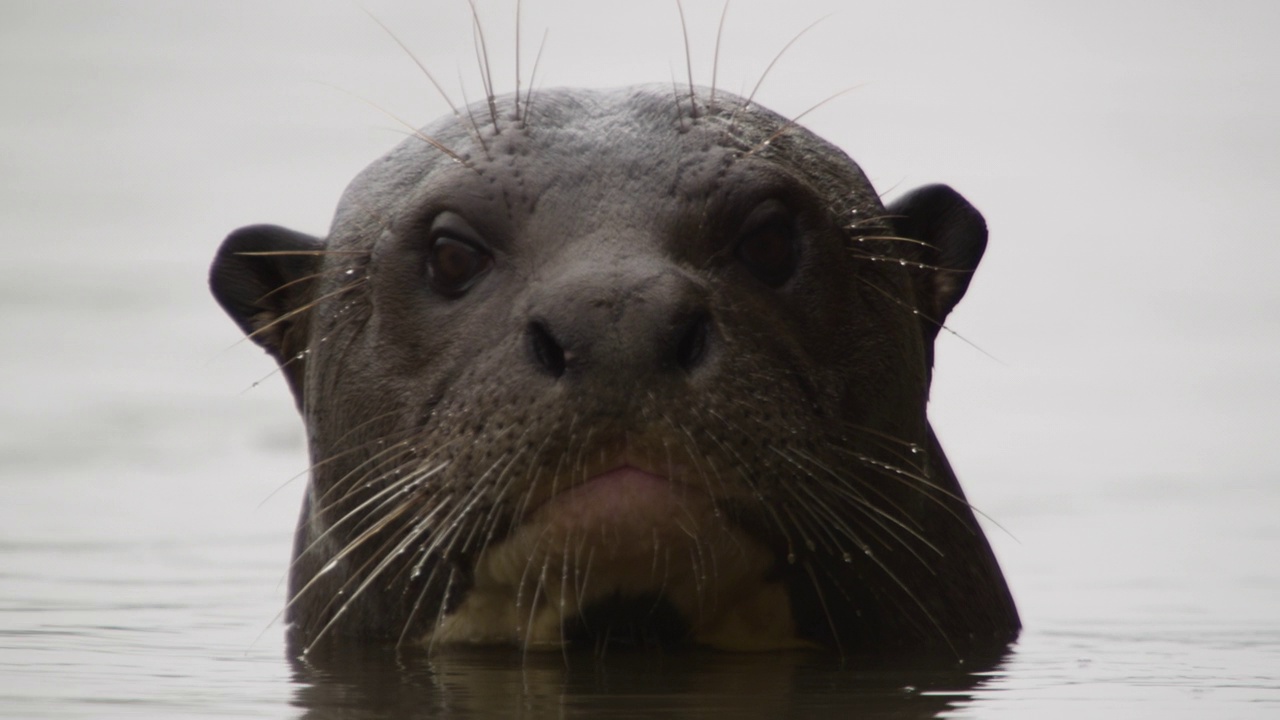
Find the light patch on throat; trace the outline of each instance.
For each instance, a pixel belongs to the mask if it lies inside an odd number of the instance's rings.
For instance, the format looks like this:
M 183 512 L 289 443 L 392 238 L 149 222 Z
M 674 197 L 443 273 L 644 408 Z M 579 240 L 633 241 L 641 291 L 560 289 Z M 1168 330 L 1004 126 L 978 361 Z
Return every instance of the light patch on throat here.
M 689 626 L 692 642 L 720 649 L 745 651 L 813 647 L 796 637 L 789 597 L 781 583 L 765 581 L 774 561 L 767 548 L 725 522 L 709 495 L 701 491 L 631 467 L 604 474 L 550 500 L 505 540 L 477 556 L 472 587 L 464 601 L 424 636 L 426 644 L 508 644 L 530 648 L 559 648 L 565 644 L 564 626 L 594 604 L 610 597 L 661 597 L 671 604 Z

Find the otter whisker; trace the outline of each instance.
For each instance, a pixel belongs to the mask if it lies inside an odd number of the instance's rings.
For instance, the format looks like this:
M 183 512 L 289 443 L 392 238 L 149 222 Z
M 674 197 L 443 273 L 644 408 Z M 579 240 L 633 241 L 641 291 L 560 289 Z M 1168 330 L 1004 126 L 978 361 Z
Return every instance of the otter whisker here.
M 915 491 L 958 520 L 962 519 L 956 509 L 948 505 L 931 493 L 935 492 L 965 508 L 973 509 L 963 497 L 950 492 L 925 477 L 913 474 L 869 457 L 862 453 L 841 448 L 833 448 L 833 451 L 857 460 L 880 476 L 898 483 Z
M 712 74 L 710 86 L 709 105 L 711 108 L 715 108 L 715 98 L 717 86 L 718 69 L 720 56 L 721 42 L 723 37 L 725 24 L 729 7 L 729 0 L 725 0 L 717 29 L 716 39 L 714 48 Z
M 476 481 L 476 485 L 469 489 L 468 495 L 464 497 L 464 501 L 456 505 L 447 516 L 442 519 L 441 523 L 450 529 L 451 539 L 446 551 L 451 552 L 459 539 L 461 539 L 463 530 L 463 522 L 479 502 L 483 499 L 484 493 L 478 490 L 492 471 L 507 458 L 503 456 L 493 463 Z M 479 527 L 479 523 L 469 523 L 469 532 L 460 549 L 465 552 Z
M 755 97 L 768 75 L 783 56 L 797 41 L 814 27 L 830 16 L 823 16 L 804 28 L 798 33 L 780 49 L 766 67 L 751 90 L 733 110 L 728 120 L 726 134 L 735 126 L 737 116 L 751 105 Z
M 662 419 L 678 429 L 689 441 L 685 449 L 685 455 L 692 460 L 699 475 L 702 479 L 704 487 L 710 495 L 713 511 L 718 518 L 722 510 L 720 496 L 727 496 L 730 491 L 728 486 L 716 467 L 711 457 L 707 456 L 702 459 L 710 466 L 715 479 L 718 492 L 713 492 L 712 482 L 702 467 L 699 457 L 702 453 L 698 450 L 698 444 L 693 434 L 684 424 L 673 421 L 664 414 Z M 732 541 L 737 549 L 745 554 L 741 539 L 733 534 Z M 698 414 L 697 408 L 692 408 L 694 413 Z M 717 439 L 711 434 L 712 439 L 718 443 Z
M 854 90 L 859 88 L 863 85 L 856 85 L 844 89 L 820 101 L 789 120 L 765 139 L 746 152 L 743 157 L 749 157 L 764 149 L 779 137 L 797 127 L 800 120 L 812 112 L 832 101 Z
M 824 485 L 824 490 L 835 493 L 841 497 L 853 502 L 856 507 L 870 521 L 887 532 L 904 547 L 910 547 L 908 543 L 902 541 L 891 526 L 885 524 L 886 522 L 898 527 L 939 555 L 944 554 L 918 530 L 911 527 L 902 520 L 889 513 L 857 492 L 847 483 L 845 478 L 815 458 L 797 450 L 796 455 L 818 469 L 837 482 Z M 869 490 L 876 491 L 880 498 L 900 513 L 903 518 L 910 518 L 909 514 L 885 495 L 877 491 L 867 482 L 861 481 Z
M 530 432 L 530 428 L 526 426 L 513 444 L 520 446 L 510 457 L 496 479 L 491 484 L 492 503 L 489 511 L 483 520 L 476 524 L 486 526 L 492 535 L 493 525 L 497 518 L 495 514 L 503 505 L 503 499 L 510 488 L 516 477 L 511 471 L 526 452 L 527 448 L 523 446 L 523 442 Z M 504 438 L 508 433 L 510 429 L 505 429 L 496 436 L 497 440 Z M 474 485 L 478 491 L 483 477 Z
M 251 383 L 243 392 L 247 392 L 251 389 L 256 388 L 268 379 L 282 373 L 304 359 L 315 349 L 315 345 L 309 345 L 297 352 L 288 351 L 286 358 L 280 359 L 274 369 Z M 352 317 L 342 323 L 339 327 L 345 327 L 345 325 L 357 322 L 360 318 Z M 301 308 L 303 312 L 312 308 Z
M 442 593 L 442 598 L 448 598 L 454 586 L 458 573 L 456 568 L 450 568 L 449 576 Z M 438 606 L 436 620 L 435 618 L 434 627 L 439 628 L 443 623 L 447 607 L 447 603 L 443 601 Z M 428 646 L 428 652 L 434 651 L 436 639 L 434 630 L 431 634 Z
M 803 546 L 807 551 L 811 552 L 816 549 L 816 544 L 807 531 L 807 525 L 801 522 L 794 512 L 799 505 L 787 504 L 782 507 L 781 513 L 789 519 L 791 525 L 797 532 Z M 792 565 L 796 562 L 797 556 L 794 551 L 789 553 L 786 559 L 788 564 Z
M 378 439 L 356 445 L 338 452 L 331 453 L 311 466 L 312 470 L 319 469 L 337 460 L 364 453 L 371 447 L 382 444 L 398 435 L 407 436 L 419 433 L 419 428 L 402 428 L 391 434 L 380 434 Z M 348 442 L 354 440 L 360 433 L 372 430 L 376 425 L 399 417 L 399 411 L 391 410 L 370 417 L 355 424 L 336 437 L 335 444 L 344 445 Z
M 853 542 L 862 553 L 871 556 L 870 544 L 854 531 L 845 518 L 806 484 L 800 482 L 797 489 L 807 494 L 813 502 L 797 504 L 813 517 L 815 527 L 831 538 L 835 545 L 830 549 L 839 555 L 844 562 L 852 562 L 852 557 L 849 552 L 841 547 L 840 535 Z M 881 512 L 875 506 L 859 502 L 856 506 L 875 527 L 862 526 L 865 532 L 883 547 L 892 550 L 895 546 L 903 548 L 918 561 L 929 574 L 936 574 L 935 569 L 911 544 L 899 537 L 892 527 L 881 521 L 873 512 Z M 936 546 L 909 528 L 902 526 L 905 530 L 940 556 L 944 555 Z M 894 542 L 887 542 L 874 531 L 876 527 L 885 531 Z M 844 488 L 836 487 L 829 489 L 838 491 Z
M 520 65 L 521 49 L 521 0 L 516 0 L 515 9 L 515 51 L 514 55 L 515 75 L 515 86 L 513 95 L 514 107 L 514 115 L 516 123 L 521 123 L 520 101 L 521 81 Z
M 529 582 L 530 573 L 536 563 L 537 555 L 534 553 L 530 553 L 523 566 L 520 579 L 516 584 L 516 594 L 514 604 L 515 609 L 519 610 L 524 607 L 524 595 Z M 543 528 L 539 533 L 533 544 L 534 548 L 540 549 L 544 546 L 546 537 L 548 533 L 548 528 Z
M 375 552 L 355 570 L 351 577 L 342 584 L 339 595 L 346 594 L 346 589 L 363 577 L 356 588 L 336 610 L 327 621 L 311 639 L 304 651 L 305 653 L 323 639 L 347 611 L 351 605 L 376 578 L 389 561 L 387 557 L 377 565 L 372 573 L 366 574 L 366 570 L 379 555 Z M 310 582 L 291 599 L 286 608 L 292 607 L 304 594 L 310 588 L 330 570 L 370 539 L 377 536 L 387 526 L 407 510 L 407 504 L 402 504 L 397 508 L 393 509 L 379 524 L 367 530 L 337 553 L 331 561 L 314 576 Z M 322 615 L 328 614 L 338 597 L 334 597 L 322 608 Z M 382 544 L 384 548 L 391 542 L 390 538 Z
M 362 488 L 368 490 L 379 484 L 419 484 L 436 471 L 432 464 L 454 441 L 448 441 L 435 448 L 411 469 L 405 461 L 419 453 L 417 434 L 404 433 L 409 438 L 395 441 L 394 436 L 388 436 L 386 441 L 364 444 L 353 449 L 366 457 L 336 479 L 332 486 L 315 500 L 317 514 L 324 515 L 339 504 L 357 497 Z M 375 453 L 369 452 L 375 447 L 383 448 Z
M 526 94 L 525 111 L 525 118 L 532 118 L 532 100 L 534 87 L 541 59 L 549 31 L 545 30 L 543 34 L 531 73 L 528 90 Z
M 525 452 L 522 447 L 513 454 L 501 456 L 477 481 L 472 493 L 476 496 L 472 502 L 477 502 L 482 498 L 481 487 L 488 479 L 489 475 L 498 464 L 505 463 L 496 480 L 489 482 L 496 490 L 499 483 L 503 483 L 503 478 Z M 461 552 L 466 552 L 477 532 L 482 528 L 486 529 L 489 534 L 484 540 L 478 551 L 483 551 L 492 537 L 492 528 L 495 510 L 499 507 L 500 497 L 494 499 L 487 514 L 484 519 L 471 523 L 471 530 L 461 547 Z
M 407 135 L 426 143 L 436 149 L 455 162 L 474 171 L 477 169 L 460 154 L 433 137 L 427 134 L 411 123 L 386 108 L 371 100 L 360 95 L 335 86 L 329 85 L 332 89 L 342 92 L 354 98 L 363 102 L 403 127 Z
M 391 485 L 330 525 L 307 546 L 299 550 L 291 565 L 291 569 L 299 563 L 308 554 L 344 526 L 348 520 L 367 518 L 371 515 L 359 513 L 372 507 L 380 513 L 390 507 L 385 515 L 378 516 L 378 521 L 363 531 L 353 540 L 349 542 L 324 565 L 306 585 L 294 593 L 294 598 L 290 600 L 290 605 L 320 578 L 336 568 L 341 560 L 359 548 L 363 543 L 383 530 L 391 521 L 412 509 L 410 501 L 396 501 L 396 496 L 402 493 L 403 486 Z M 443 503 L 434 507 L 427 515 L 428 519 L 445 506 Z
M 477 7 L 474 0 L 468 0 L 473 19 L 473 37 L 481 78 L 486 94 L 486 99 L 495 132 L 499 134 L 500 130 L 494 88 L 487 45 Z
M 455 117 L 459 120 L 463 119 L 458 109 L 442 86 L 426 66 L 401 38 L 376 16 L 365 8 L 361 8 L 405 53 L 417 66 L 433 86 L 448 106 Z
M 800 31 L 780 49 L 766 67 L 750 92 L 748 93 L 742 106 L 746 107 L 753 101 L 760 88 L 767 77 L 774 67 L 792 46 L 813 28 L 828 18 L 829 15 L 817 19 Z
M 842 538 L 853 542 L 857 547 L 865 552 L 869 546 L 862 538 L 848 523 L 847 519 L 813 493 L 807 482 L 796 482 L 795 491 L 806 494 L 812 502 L 806 502 L 802 497 L 797 497 L 794 508 L 810 521 L 809 525 L 816 535 L 805 540 L 810 553 L 817 553 L 819 541 L 828 556 L 843 558 L 848 552 L 843 545 Z M 795 519 L 799 520 L 800 515 L 792 515 Z
M 523 496 L 513 511 L 510 521 L 508 532 L 513 531 L 518 524 L 523 521 L 528 512 L 528 506 L 534 494 L 539 489 L 539 482 L 530 482 Z M 568 453 L 563 451 L 559 456 L 554 470 L 551 474 L 552 484 L 548 497 L 555 497 L 558 481 L 561 476 Z M 567 432 L 568 438 L 572 440 L 579 416 L 575 413 L 571 418 Z M 540 456 L 543 447 L 552 439 L 549 435 L 537 452 Z
M 466 90 L 465 82 L 463 78 L 461 68 L 458 68 L 458 82 L 463 101 L 464 110 L 466 111 L 469 124 L 471 128 L 477 135 L 481 135 L 480 124 L 475 113 L 473 104 L 469 101 Z M 487 159 L 492 159 L 489 153 L 487 146 L 484 146 L 485 154 Z
M 525 491 L 518 502 L 512 508 L 508 532 L 514 529 L 517 524 L 525 519 L 528 509 L 528 505 L 532 498 L 534 492 L 538 486 L 537 477 L 533 476 L 527 479 Z M 547 435 L 534 453 L 533 458 L 530 464 L 532 468 L 537 466 L 537 460 L 542 457 L 543 452 L 551 440 L 551 436 Z M 564 460 L 562 455 L 560 461 Z
M 369 251 L 319 250 L 280 250 L 278 251 L 239 251 L 232 254 L 238 257 L 273 257 L 306 256 L 324 257 L 333 256 L 352 256 L 369 257 Z
M 363 453 L 367 446 L 358 446 L 331 455 L 321 460 L 315 462 L 303 470 L 297 473 L 278 485 L 263 498 L 263 505 L 286 487 L 302 477 L 312 474 L 330 464 L 355 454 Z M 389 413 L 379 417 L 383 419 L 393 414 Z
M 895 263 L 901 266 L 916 269 L 928 270 L 944 272 L 962 272 L 967 273 L 973 271 L 939 266 L 893 256 L 870 253 L 865 253 L 853 251 L 851 255 L 857 258 L 874 262 Z
M 435 583 L 437 575 L 442 567 L 442 563 L 435 563 L 423 583 L 412 606 L 406 616 L 400 632 L 397 637 L 395 647 L 398 649 L 404 646 L 410 631 L 414 626 L 419 617 L 424 602 Z M 414 580 L 415 573 L 420 573 L 423 561 L 427 557 L 424 553 L 422 560 L 415 564 L 409 580 Z M 439 606 L 442 610 L 446 605 L 447 596 L 442 595 L 439 602 Z
M 291 569 L 324 544 L 333 536 L 344 530 L 349 523 L 353 523 L 358 529 L 364 521 L 377 516 L 378 521 L 364 531 L 360 537 L 365 539 L 365 534 L 375 533 L 385 527 L 384 518 L 376 515 L 392 507 L 392 513 L 397 516 L 408 510 L 409 503 L 399 497 L 411 489 L 411 483 L 403 482 L 389 485 L 331 523 L 304 547 L 299 548 L 291 565 Z M 332 560 L 317 573 L 316 577 L 326 574 L 333 566 Z M 356 549 L 358 544 L 353 541 L 343 552 Z M 344 555 L 342 553 L 332 559 L 339 559 Z M 443 469 L 443 465 L 436 470 Z
M 434 521 L 434 516 L 445 504 L 440 504 L 416 518 L 416 522 L 402 525 L 386 539 L 379 550 L 371 554 L 370 560 L 362 566 L 361 571 L 374 559 L 382 557 L 359 590 L 349 598 L 347 602 L 352 602 L 363 587 L 380 575 L 407 550 L 429 532 Z M 407 563 L 397 575 L 402 574 L 413 565 Z M 377 530 L 382 531 L 391 526 L 389 522 L 383 524 Z M 405 501 L 403 507 L 410 510 L 414 504 Z
M 834 642 L 838 654 L 843 659 L 845 655 L 843 644 L 840 639 L 841 635 L 826 599 L 825 594 L 810 562 L 806 560 L 802 564 L 810 580 Z
M 284 283 L 276 287 L 258 298 L 258 303 L 291 288 L 295 288 L 300 285 L 309 284 L 319 279 L 344 273 L 348 270 L 354 268 L 332 268 L 301 276 L 293 280 Z
M 924 617 L 935 632 L 954 653 L 955 648 L 940 622 L 927 606 L 907 584 L 878 556 L 863 544 L 863 553 L 886 577 L 890 579 L 897 588 L 902 591 L 915 607 Z M 811 512 L 815 508 L 806 508 Z
M 351 489 L 348 485 L 357 485 L 361 481 L 369 481 L 374 478 L 381 478 L 375 473 L 392 463 L 398 464 L 399 460 L 412 452 L 412 443 L 408 440 L 402 440 L 391 444 L 379 452 L 369 455 L 336 480 L 334 484 L 315 500 L 317 513 L 323 515 L 343 501 L 349 499 Z M 369 445 L 357 449 L 363 454 L 368 453 Z
M 705 604 L 705 580 L 706 576 L 705 561 L 702 555 L 700 545 L 696 540 L 688 547 L 687 553 L 693 577 L 695 590 L 694 594 L 696 618 L 694 618 L 695 623 L 702 622 L 706 613 Z
M 691 120 L 696 120 L 699 116 L 697 106 L 697 95 L 693 78 L 692 59 L 688 35 L 686 20 L 681 0 L 676 1 L 684 44 L 686 65 L 691 106 Z
M 283 313 L 269 322 L 248 333 L 244 339 L 253 340 L 261 337 L 269 330 L 300 315 L 313 309 L 327 300 L 335 298 L 360 287 L 366 282 L 366 278 L 361 278 L 321 296 L 299 307 Z
M 742 480 L 754 497 L 761 501 L 760 504 L 766 515 L 772 519 L 776 529 L 781 535 L 787 546 L 789 555 L 793 553 L 793 540 L 791 536 L 790 527 L 780 515 L 774 503 L 767 502 L 756 478 L 749 476 L 744 476 Z M 735 458 L 741 467 L 750 467 L 745 458 L 733 448 L 712 435 L 712 440 L 720 447 Z M 732 422 L 714 409 L 709 409 L 708 412 L 729 427 L 738 428 L 737 424 Z
M 543 596 L 546 583 L 546 576 L 549 562 L 549 558 L 545 558 L 541 567 L 530 603 L 528 620 L 526 625 L 523 646 L 523 653 L 526 658 L 531 646 L 535 623 L 535 617 L 539 607 L 539 599 Z
M 867 438 L 879 448 L 892 454 L 896 460 L 901 461 L 914 472 L 922 476 L 928 475 L 925 465 L 926 450 L 918 443 L 904 440 L 865 425 L 849 423 L 845 423 L 841 425 Z M 902 449 L 906 450 L 908 454 L 904 454 Z
M 369 11 L 365 10 L 366 14 L 381 27 L 414 63 L 428 80 L 449 108 L 452 113 L 459 121 L 464 120 L 457 106 L 452 100 L 441 84 L 420 59 L 399 36 Z M 472 136 L 480 146 L 485 155 L 489 158 L 487 146 L 473 122 L 470 127 Z
M 560 621 L 557 625 L 557 630 L 562 661 L 567 668 L 569 664 L 569 657 L 568 653 L 570 641 L 566 634 L 566 620 L 569 615 L 567 603 L 569 568 L 569 546 L 570 538 L 566 535 L 563 550 L 561 573 L 561 583 L 559 605 L 559 615 Z M 574 611 L 580 618 L 582 615 L 581 596 L 576 596 L 574 600 Z M 580 547 L 580 543 L 575 550 L 575 565 L 573 572 L 576 578 L 577 571 L 576 564 L 577 551 Z
M 588 590 L 590 586 L 591 574 L 595 557 L 596 545 L 592 544 L 587 547 L 587 553 L 585 569 L 580 571 L 581 566 L 575 562 L 575 581 L 579 616 L 581 616 L 583 599 L 587 597 Z M 580 541 L 578 552 L 581 556 L 581 549 L 586 540 L 584 536 Z
M 943 331 L 945 331 L 994 361 L 1003 364 L 1001 360 L 958 333 L 942 322 L 925 314 L 915 307 L 906 303 L 889 292 L 884 290 L 868 280 L 859 276 L 855 276 L 860 282 L 881 294 L 912 314 L 921 318 Z
M 858 232 L 865 224 L 874 223 L 877 229 L 882 225 L 883 221 L 895 217 L 891 215 L 884 215 L 864 221 L 859 224 L 847 225 L 842 228 L 853 233 L 851 237 L 858 241 L 869 241 L 895 243 L 919 246 L 930 250 L 937 251 L 937 247 L 931 243 L 924 241 L 896 235 L 869 235 Z
M 674 99 L 674 106 L 678 129 L 683 133 L 686 130 L 681 105 L 679 88 L 674 73 L 674 69 L 672 69 L 671 74 L 672 95 Z
M 922 544 L 929 550 L 940 556 L 945 555 L 934 543 L 926 538 L 921 531 L 910 527 L 905 520 L 900 519 L 874 503 L 858 498 L 850 510 L 856 510 L 870 525 L 861 525 L 869 537 L 873 538 L 882 546 L 888 548 L 899 547 L 907 549 L 924 567 L 933 573 L 933 567 L 917 552 L 908 538 Z M 841 485 L 835 485 L 824 489 L 842 498 L 851 499 L 849 489 Z M 881 493 L 876 493 L 893 509 L 902 514 L 903 508 Z M 883 531 L 893 542 L 888 542 L 876 532 L 877 528 Z M 907 539 L 900 536 L 899 531 L 907 533 Z M 854 541 L 862 542 L 853 536 Z M 903 515 L 907 520 L 909 516 Z M 866 549 L 860 544 L 861 549 Z

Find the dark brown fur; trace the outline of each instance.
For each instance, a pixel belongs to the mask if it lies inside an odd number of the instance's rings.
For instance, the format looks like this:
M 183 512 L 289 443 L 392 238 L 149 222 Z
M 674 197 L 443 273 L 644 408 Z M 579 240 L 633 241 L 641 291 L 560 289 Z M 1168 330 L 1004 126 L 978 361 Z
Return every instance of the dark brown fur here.
M 640 87 L 612 91 L 546 90 L 526 102 L 498 97 L 429 126 L 366 169 L 349 187 L 325 241 L 269 226 L 246 227 L 227 238 L 211 270 L 213 293 L 238 323 L 279 361 L 306 422 L 314 466 L 297 534 L 287 617 L 303 647 L 325 639 L 407 642 L 431 638 L 475 592 L 477 564 L 541 517 L 535 511 L 624 461 L 689 488 L 711 510 L 696 527 L 750 545 L 768 567 L 751 582 L 785 593 L 798 642 L 854 654 L 922 653 L 961 657 L 1003 648 L 1019 630 L 1016 611 L 998 566 L 924 415 L 939 324 L 963 294 L 985 244 L 986 228 L 978 212 L 949 188 L 932 185 L 886 208 L 856 165 L 836 148 L 758 105 L 726 93 Z M 675 558 L 654 547 L 667 566 L 649 592 L 594 601 L 565 617 L 560 639 L 600 642 L 623 633 L 666 643 L 699 639 L 699 619 L 666 603 L 671 577 L 699 577 L 695 600 L 723 608 L 734 544 L 693 540 Z M 514 592 L 515 611 L 532 617 L 565 586 L 600 576 L 609 541 L 593 537 L 530 560 Z M 429 276 L 442 219 L 456 217 L 492 264 L 459 294 L 441 292 Z

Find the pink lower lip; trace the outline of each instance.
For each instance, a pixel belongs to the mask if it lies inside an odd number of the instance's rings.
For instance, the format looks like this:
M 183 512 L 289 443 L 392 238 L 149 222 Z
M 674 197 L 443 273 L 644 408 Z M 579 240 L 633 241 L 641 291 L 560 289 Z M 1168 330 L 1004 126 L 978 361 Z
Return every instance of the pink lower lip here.
M 668 479 L 630 466 L 624 466 L 592 477 L 583 485 L 573 490 L 570 494 L 590 496 L 594 502 L 606 503 L 627 500 L 654 493 L 668 494 L 672 486 Z
M 668 512 L 679 499 L 672 482 L 667 478 L 628 466 L 623 466 L 592 477 L 585 483 L 554 498 L 545 506 L 563 519 L 575 518 L 586 522 L 599 521 Z

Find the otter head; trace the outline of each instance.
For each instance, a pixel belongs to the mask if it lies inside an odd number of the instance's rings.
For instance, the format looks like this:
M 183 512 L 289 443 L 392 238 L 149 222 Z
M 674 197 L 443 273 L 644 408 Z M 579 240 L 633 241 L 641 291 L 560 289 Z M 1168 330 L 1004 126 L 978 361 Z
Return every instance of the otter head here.
M 296 540 L 287 617 L 303 645 L 326 638 L 552 646 L 580 642 L 695 643 L 734 650 L 826 646 L 852 652 L 965 649 L 1009 640 L 1018 622 L 998 568 L 925 419 L 934 339 L 982 255 L 987 230 L 979 213 L 948 187 L 928 186 L 885 208 L 857 166 L 835 147 L 757 105 L 726 94 L 674 97 L 669 87 L 540 91 L 529 106 L 507 96 L 425 128 L 365 170 L 348 188 L 324 241 L 273 226 L 249 226 L 227 237 L 213 265 L 210 284 L 221 305 L 280 365 L 306 422 L 313 466 Z

